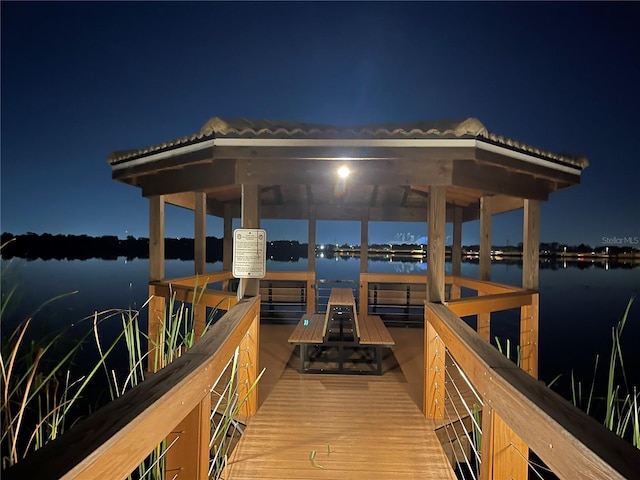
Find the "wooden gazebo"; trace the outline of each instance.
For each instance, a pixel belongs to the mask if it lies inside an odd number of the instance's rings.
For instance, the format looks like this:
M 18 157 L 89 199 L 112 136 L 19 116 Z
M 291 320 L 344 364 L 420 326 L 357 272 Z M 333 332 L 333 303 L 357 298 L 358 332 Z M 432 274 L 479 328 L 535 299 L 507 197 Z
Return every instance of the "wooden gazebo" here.
M 224 218 L 226 246 L 231 242 L 231 218 L 241 218 L 244 227 L 257 227 L 261 219 L 309 219 L 309 248 L 314 249 L 315 220 L 354 220 L 362 222 L 362 246 L 367 246 L 367 221 L 428 221 L 430 297 L 431 301 L 444 301 L 443 257 L 445 221 L 454 224 L 454 276 L 459 265 L 460 231 L 463 222 L 481 219 L 481 279 L 488 280 L 491 239 L 491 215 L 524 208 L 524 288 L 537 289 L 537 258 L 540 206 L 553 192 L 579 183 L 582 170 L 588 165 L 586 159 L 550 153 L 490 133 L 478 119 L 470 118 L 459 122 L 445 121 L 349 127 L 338 127 L 301 123 L 221 119 L 215 116 L 207 122 L 197 134 L 137 150 L 117 151 L 108 156 L 114 179 L 138 187 L 150 203 L 151 280 L 162 280 L 163 207 L 166 202 L 195 211 L 196 273 L 202 273 L 204 268 L 205 217 L 209 214 Z M 345 180 L 336 175 L 339 167 L 347 167 L 351 173 Z M 230 268 L 230 248 L 225 248 L 225 269 Z M 362 256 L 363 270 L 367 260 L 365 251 Z
M 314 272 L 316 220 L 355 220 L 361 222 L 361 274 L 367 273 L 368 221 L 426 221 L 428 225 L 428 263 L 427 278 L 428 300 L 436 303 L 455 299 L 460 286 L 453 284 L 451 298 L 445 299 L 445 222 L 453 222 L 452 271 L 453 277 L 460 276 L 462 223 L 480 218 L 480 281 L 490 281 L 492 215 L 523 208 L 523 270 L 522 289 L 535 292 L 538 287 L 538 262 L 540 206 L 553 192 L 578 184 L 582 170 L 588 165 L 585 158 L 554 154 L 490 133 L 479 120 L 422 122 L 345 127 L 261 120 L 225 120 L 214 116 L 197 134 L 137 150 L 117 151 L 109 156 L 114 179 L 140 188 L 150 205 L 150 281 L 163 281 L 164 204 L 169 203 L 195 211 L 195 274 L 205 272 L 205 215 L 224 217 L 224 271 L 231 270 L 232 218 L 241 218 L 244 228 L 258 228 L 261 219 L 309 219 L 309 271 Z M 537 376 L 537 303 L 530 308 L 523 309 L 524 331 L 534 332 L 527 342 L 534 351 L 524 355 L 526 370 Z M 478 333 L 489 339 L 488 314 L 478 315 Z M 257 294 L 257 279 L 242 284 L 249 294 Z M 338 174 L 339 168 L 348 169 L 348 178 L 341 178 Z

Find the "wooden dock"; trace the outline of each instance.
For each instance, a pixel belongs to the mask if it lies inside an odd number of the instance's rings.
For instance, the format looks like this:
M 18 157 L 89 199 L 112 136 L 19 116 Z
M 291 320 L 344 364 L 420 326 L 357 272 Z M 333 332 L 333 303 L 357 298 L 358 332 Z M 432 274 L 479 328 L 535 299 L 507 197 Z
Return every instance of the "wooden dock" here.
M 296 372 L 297 359 L 292 358 L 272 387 L 257 413 L 251 420 L 230 460 L 224 475 L 225 479 L 374 479 L 411 479 L 418 478 L 451 479 L 456 478 L 437 437 L 434 423 L 425 418 L 411 396 L 406 377 L 392 355 L 388 355 L 387 361 L 392 363 L 382 377 L 351 375 L 304 375 Z

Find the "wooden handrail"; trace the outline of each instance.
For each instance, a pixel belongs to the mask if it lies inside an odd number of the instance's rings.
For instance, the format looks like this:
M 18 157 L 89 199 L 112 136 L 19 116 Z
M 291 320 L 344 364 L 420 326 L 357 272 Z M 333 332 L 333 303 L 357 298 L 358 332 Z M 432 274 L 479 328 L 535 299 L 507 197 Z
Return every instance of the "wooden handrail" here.
M 264 280 L 283 280 L 302 281 L 306 281 L 311 278 L 311 279 L 315 279 L 315 272 L 299 271 L 268 271 L 265 275 Z
M 468 277 L 458 276 L 445 276 L 445 283 L 468 288 L 474 290 L 488 294 L 492 294 L 507 293 L 522 290 L 518 287 L 490 281 L 474 279 Z
M 640 451 L 608 430 L 600 424 L 515 365 L 475 333 L 471 328 L 444 305 L 425 302 L 425 326 L 434 329 L 441 340 L 467 376 L 487 406 L 507 424 L 545 463 L 556 475 L 563 479 L 583 478 L 594 479 L 613 479 L 636 478 L 640 469 Z M 428 396 L 425 400 L 425 411 L 429 411 Z M 490 444 L 492 439 L 483 439 L 483 444 Z
M 210 394 L 210 389 L 253 323 L 259 320 L 259 297 L 254 297 L 240 302 L 213 325 L 209 332 L 193 347 L 175 361 L 74 427 L 56 440 L 46 445 L 3 473 L 3 479 L 71 479 L 124 478 L 132 472 L 160 442 Z
M 163 283 L 169 283 L 173 285 L 178 285 L 195 287 L 196 286 L 200 287 L 207 283 L 215 283 L 227 280 L 233 278 L 231 271 L 220 271 L 218 272 L 214 272 L 197 275 L 176 278 L 164 281 Z
M 169 284 L 165 282 L 150 282 L 150 295 L 153 295 L 165 298 L 170 299 L 174 296 L 177 301 L 188 303 L 194 303 L 194 295 L 199 298 L 198 306 L 216 307 L 228 311 L 231 307 L 237 303 L 237 293 L 207 289 L 201 290 L 201 287 Z
M 494 294 L 477 297 L 468 297 L 449 301 L 445 303 L 452 312 L 461 317 L 469 315 L 474 315 L 516 308 L 532 304 L 533 298 L 536 292 L 524 290 L 514 292 Z
M 360 273 L 360 281 L 370 283 L 398 283 L 421 284 L 426 284 L 426 274 L 404 274 L 382 273 Z

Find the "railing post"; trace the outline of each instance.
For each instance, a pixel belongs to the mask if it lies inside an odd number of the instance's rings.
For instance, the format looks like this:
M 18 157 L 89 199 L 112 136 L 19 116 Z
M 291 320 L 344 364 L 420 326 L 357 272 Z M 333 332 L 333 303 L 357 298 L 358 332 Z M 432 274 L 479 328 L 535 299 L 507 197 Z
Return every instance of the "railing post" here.
M 535 378 L 538 378 L 538 348 L 539 326 L 539 294 L 535 293 L 532 297 L 532 303 L 521 307 L 520 334 L 521 368 Z
M 247 332 L 243 338 L 239 346 L 238 373 L 238 396 L 241 403 L 241 408 L 239 412 L 240 416 L 251 416 L 256 413 L 258 406 L 258 386 L 254 385 L 258 378 L 259 358 L 259 326 L 260 322 L 259 309 L 260 302 L 256 302 L 256 307 L 253 311 L 254 318 Z
M 488 313 L 477 313 L 477 332 L 480 337 L 489 342 L 490 338 L 490 332 L 491 314 L 487 312 Z M 478 290 L 478 296 L 482 296 L 486 294 Z
M 170 480 L 206 480 L 208 476 L 211 403 L 211 394 L 207 390 L 202 400 L 177 426 L 173 432 L 167 437 L 166 443 L 168 450 L 166 454 L 166 466 L 165 479 Z
M 307 312 L 314 313 L 316 308 L 316 297 L 314 289 L 315 283 L 315 272 L 308 272 L 307 276 L 306 285 L 306 304 Z
M 528 476 L 528 446 L 513 431 L 491 407 L 485 404 L 482 415 L 482 443 L 480 480 L 494 480 L 511 479 L 526 480 Z
M 493 449 L 493 417 L 495 414 L 492 407 L 485 402 L 482 408 L 481 421 L 481 429 L 480 464 L 479 480 L 492 480 L 493 466 L 493 458 L 494 454 Z
M 148 316 L 148 351 L 147 372 L 155 372 L 162 367 L 162 354 L 164 350 L 164 339 L 162 322 L 164 322 L 166 303 L 166 298 L 156 295 L 156 287 L 150 284 L 149 289 Z
M 424 363 L 425 361 L 424 382 L 423 410 L 424 416 L 430 419 L 442 419 L 444 416 L 444 399 L 445 389 L 444 378 L 445 356 L 444 346 L 430 320 L 431 311 L 425 307 L 425 312 Z
M 369 301 L 368 296 L 368 278 L 365 274 L 364 277 L 361 273 L 360 279 L 360 283 L 359 306 L 359 315 L 363 315 L 368 314 L 368 305 Z
M 457 278 L 456 276 L 452 276 L 452 282 L 450 288 L 450 293 L 449 300 L 455 300 L 461 298 L 461 290 L 460 286 L 456 284 Z

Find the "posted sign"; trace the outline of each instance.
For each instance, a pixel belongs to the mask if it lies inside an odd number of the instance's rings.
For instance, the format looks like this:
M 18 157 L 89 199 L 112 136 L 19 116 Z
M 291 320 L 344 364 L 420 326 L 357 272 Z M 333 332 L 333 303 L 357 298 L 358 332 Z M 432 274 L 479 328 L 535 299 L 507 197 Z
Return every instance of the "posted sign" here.
M 235 278 L 264 278 L 266 270 L 266 231 L 262 229 L 235 229 L 233 235 L 233 264 L 232 273 Z

